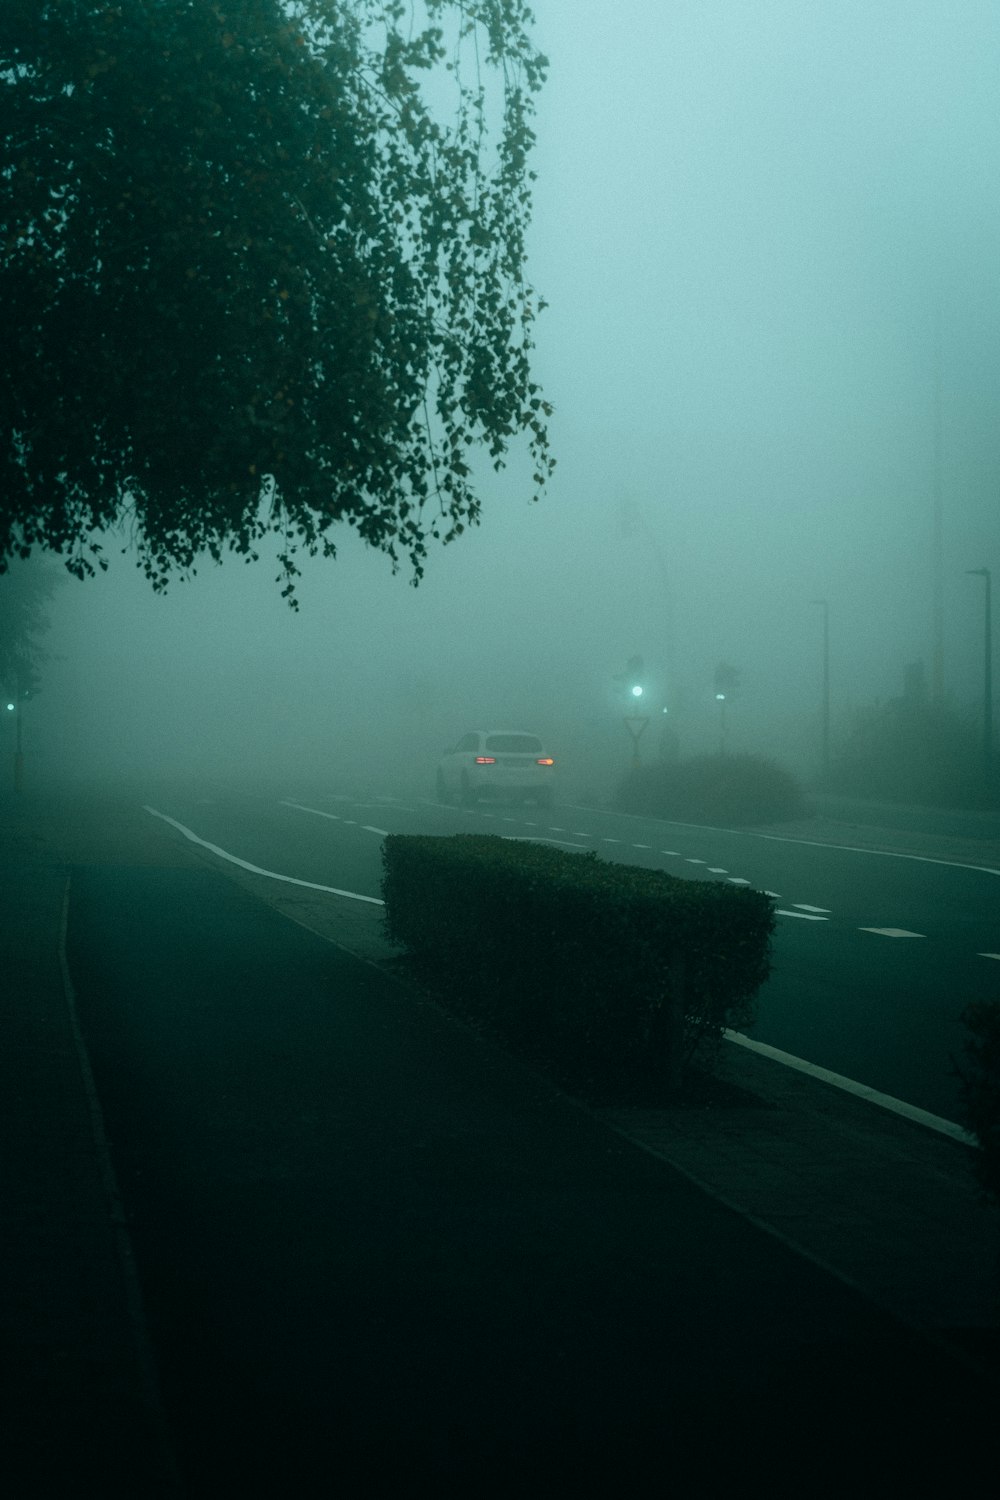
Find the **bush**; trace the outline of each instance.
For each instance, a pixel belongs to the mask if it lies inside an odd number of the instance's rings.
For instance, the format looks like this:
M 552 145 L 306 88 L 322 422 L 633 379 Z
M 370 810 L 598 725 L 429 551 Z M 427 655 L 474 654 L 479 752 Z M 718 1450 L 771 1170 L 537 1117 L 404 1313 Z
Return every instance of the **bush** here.
M 720 1040 L 725 1028 L 749 1025 L 755 993 L 768 975 L 774 901 L 759 891 L 677 877 L 491 835 L 440 837 L 390 835 L 383 844 L 385 919 L 390 939 L 405 946 L 463 1014 L 488 1022 L 497 1033 L 542 1060 L 592 1076 L 630 1069 L 676 1088 L 688 1063 Z
M 832 766 L 828 784 L 829 790 L 856 796 L 947 807 L 997 806 L 1000 758 L 996 759 L 989 779 L 984 774 L 981 725 L 973 714 L 962 714 L 947 706 L 926 702 L 921 697 L 906 696 L 859 710 Z
M 1000 1002 L 977 1002 L 967 1006 L 960 1018 L 968 1034 L 964 1044 L 966 1065 L 957 1068 L 967 1120 L 981 1148 L 976 1161 L 977 1173 L 985 1192 L 1000 1205 Z
M 614 802 L 624 812 L 683 821 L 733 824 L 768 823 L 802 816 L 801 790 L 794 776 L 770 759 L 748 754 L 713 754 L 637 767 L 621 782 Z

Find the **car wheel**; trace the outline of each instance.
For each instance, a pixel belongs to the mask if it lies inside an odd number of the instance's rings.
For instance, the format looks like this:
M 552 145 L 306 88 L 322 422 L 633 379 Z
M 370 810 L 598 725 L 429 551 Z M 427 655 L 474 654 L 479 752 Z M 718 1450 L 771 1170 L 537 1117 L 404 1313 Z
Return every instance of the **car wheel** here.
M 438 770 L 436 778 L 436 797 L 438 802 L 446 805 L 450 804 L 451 800 L 443 774 Z

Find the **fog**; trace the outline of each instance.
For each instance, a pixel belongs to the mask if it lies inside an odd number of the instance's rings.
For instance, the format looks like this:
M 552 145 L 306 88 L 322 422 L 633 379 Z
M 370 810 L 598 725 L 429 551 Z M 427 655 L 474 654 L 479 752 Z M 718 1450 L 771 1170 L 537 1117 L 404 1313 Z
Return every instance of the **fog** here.
M 663 706 L 684 753 L 717 745 L 713 669 L 724 659 L 742 672 L 728 727 L 731 746 L 775 755 L 808 779 L 818 767 L 823 598 L 829 602 L 834 735 L 856 706 L 900 693 L 907 663 L 931 660 L 934 487 L 941 493 L 945 692 L 972 706 L 981 690 L 983 587 L 965 569 L 998 566 L 1000 266 L 1000 11 L 993 0 L 845 0 L 819 7 L 810 0 L 536 0 L 537 39 L 552 65 L 537 117 L 536 201 L 528 274 L 550 304 L 538 326 L 537 374 L 557 412 L 550 426 L 558 467 L 546 498 L 532 505 L 528 465 L 516 457 L 501 475 L 482 465 L 483 526 L 432 555 L 419 589 L 343 530 L 337 562 L 305 563 L 297 615 L 281 599 L 269 564 L 209 563 L 159 597 L 113 544 L 109 574 L 58 589 L 42 691 L 25 716 L 26 753 L 37 777 L 175 774 L 231 779 L 247 774 L 292 783 L 346 777 L 429 789 L 439 752 L 471 727 L 509 725 L 544 734 L 571 788 L 602 796 L 630 758 L 617 673 L 641 654 L 654 721 L 642 748 L 655 755 Z

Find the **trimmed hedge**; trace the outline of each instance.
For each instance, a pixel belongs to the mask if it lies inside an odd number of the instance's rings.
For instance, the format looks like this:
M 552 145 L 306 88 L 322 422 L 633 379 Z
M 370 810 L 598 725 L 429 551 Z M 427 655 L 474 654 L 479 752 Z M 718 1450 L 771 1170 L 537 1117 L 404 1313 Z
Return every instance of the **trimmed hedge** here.
M 724 1029 L 749 1025 L 755 994 L 769 973 L 775 903 L 763 892 L 711 882 L 679 879 L 666 874 L 491 835 L 421 836 L 390 835 L 383 842 L 385 921 L 389 938 L 407 949 L 464 1014 L 487 1021 L 501 1035 L 549 1062 L 601 1071 L 640 1070 L 676 1086 L 691 1058 L 720 1040 Z
M 801 788 L 793 775 L 771 759 L 749 754 L 711 754 L 635 767 L 619 784 L 614 805 L 629 813 L 693 822 L 736 824 L 775 822 L 803 816 Z

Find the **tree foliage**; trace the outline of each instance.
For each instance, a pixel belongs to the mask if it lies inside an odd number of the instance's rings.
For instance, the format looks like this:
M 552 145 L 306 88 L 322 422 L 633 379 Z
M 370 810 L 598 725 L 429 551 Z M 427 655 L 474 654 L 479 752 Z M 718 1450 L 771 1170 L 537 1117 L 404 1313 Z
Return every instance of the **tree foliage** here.
M 512 0 L 109 0 L 5 0 L 0 10 L 0 181 L 4 202 L 0 263 L 6 326 L 0 365 L 0 562 L 40 545 L 60 554 L 80 577 L 103 565 L 101 534 L 123 527 L 155 588 L 206 552 L 217 561 L 228 548 L 251 559 L 267 532 L 280 535 L 284 590 L 293 601 L 296 552 L 335 554 L 330 530 L 343 521 L 420 578 L 430 538 L 450 541 L 480 516 L 470 463 L 481 444 L 499 469 L 517 435 L 526 434 L 538 488 L 551 471 L 545 421 L 551 411 L 531 377 L 532 323 L 541 304 L 525 278 L 525 235 L 530 213 L 533 100 L 546 66 L 530 42 L 530 10 Z
M 39 690 L 40 670 L 48 655 L 40 642 L 51 626 L 46 606 L 56 587 L 66 577 L 48 561 L 33 557 L 28 562 L 16 558 L 0 578 L 0 688 L 7 697 L 26 697 Z

